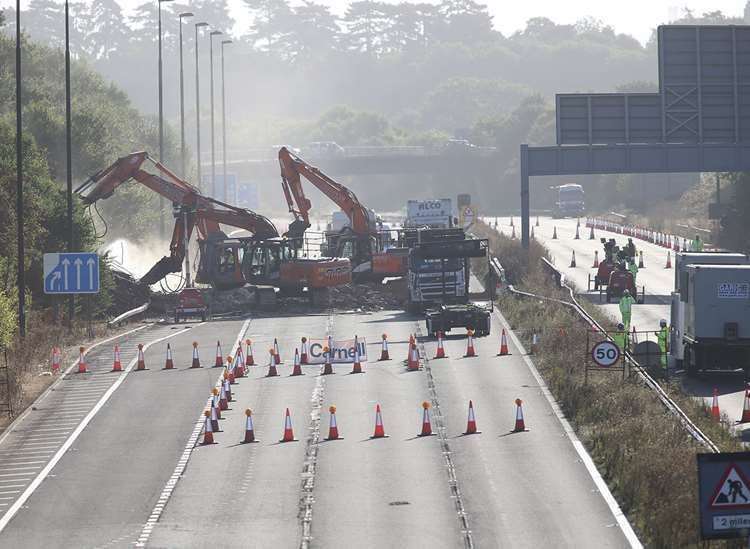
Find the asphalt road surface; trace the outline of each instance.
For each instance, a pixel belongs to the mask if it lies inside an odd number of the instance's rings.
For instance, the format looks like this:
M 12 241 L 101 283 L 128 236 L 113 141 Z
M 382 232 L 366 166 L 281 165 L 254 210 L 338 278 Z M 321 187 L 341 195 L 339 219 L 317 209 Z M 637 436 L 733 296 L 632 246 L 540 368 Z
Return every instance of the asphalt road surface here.
M 535 238 L 549 250 L 555 264 L 576 287 L 580 295 L 596 304 L 614 320 L 620 320 L 618 303 L 607 304 L 598 291 L 593 291 L 593 280 L 589 289 L 589 277 L 594 277 L 593 263 L 596 250 L 601 261 L 604 253 L 600 238 L 615 238 L 619 245 L 626 243 L 627 237 L 596 229 L 594 241 L 589 239 L 590 231 L 582 218 L 579 233 L 580 239 L 575 239 L 577 219 L 555 219 L 539 217 L 540 227 L 534 226 Z M 658 331 L 660 319 L 670 320 L 670 296 L 674 286 L 674 268 L 666 269 L 667 249 L 634 238 L 637 251 L 643 251 L 644 269 L 639 270 L 636 281 L 639 291 L 645 286 L 645 303 L 633 306 L 631 323 L 637 330 L 653 332 Z M 742 414 L 744 391 L 744 381 L 742 375 L 733 373 L 704 375 L 693 379 L 679 372 L 678 377 L 687 393 L 703 399 L 710 404 L 714 388 L 718 390 L 720 410 L 733 420 L 738 420 Z M 507 235 L 511 235 L 510 217 L 497 218 L 499 229 Z M 744 440 L 750 440 L 750 427 L 736 425 Z M 514 221 L 516 232 L 520 238 L 520 220 L 517 216 Z M 573 251 L 576 257 L 576 268 L 570 267 Z M 488 218 L 488 222 L 494 227 L 495 218 Z M 671 252 L 672 267 L 674 267 L 674 252 Z M 531 217 L 532 226 L 536 224 L 536 217 Z M 558 239 L 552 239 L 555 227 Z M 651 333 L 650 337 L 653 341 L 656 337 Z
M 405 366 L 409 335 L 423 329 L 415 318 L 394 310 L 370 314 L 356 313 L 226 320 L 175 326 L 159 324 L 102 345 L 88 353 L 91 374 L 68 374 L 0 443 L 0 498 L 0 546 L 5 547 L 198 547 L 538 547 L 542 546 L 615 547 L 639 546 L 630 528 L 582 450 L 547 398 L 544 388 L 511 338 L 509 356 L 498 357 L 500 316 L 493 317 L 493 335 L 476 340 L 477 358 L 463 358 L 467 342 L 462 329 L 446 340 L 447 359 L 433 360 L 437 343 L 420 337 L 421 369 L 410 373 Z M 197 421 L 222 370 L 212 367 L 217 339 L 225 355 L 246 336 L 253 340 L 257 365 L 233 387 L 235 400 L 224 413 L 213 445 L 195 445 Z M 369 360 L 363 364 L 364 374 L 351 374 L 351 364 L 336 364 L 334 375 L 320 376 L 321 366 L 304 366 L 304 376 L 290 377 L 293 354 L 302 337 L 325 338 L 327 334 L 343 339 L 358 336 L 367 340 Z M 123 347 L 123 367 L 134 367 L 136 343 L 150 344 L 145 353 L 148 370 L 111 373 L 113 343 Z M 277 377 L 267 378 L 267 349 L 277 337 L 283 361 Z M 252 408 L 257 444 L 242 444 L 247 407 Z M 522 398 L 527 432 L 513 433 L 516 398 Z M 281 443 L 285 408 L 290 409 L 296 442 Z M 474 403 L 480 434 L 465 436 L 469 399 Z M 335 405 L 341 440 L 327 441 L 330 405 Z M 434 436 L 420 437 L 424 401 L 429 403 Z M 387 438 L 373 439 L 376 404 L 381 406 Z M 382 333 L 389 335 L 391 361 L 378 361 Z M 203 369 L 189 369 L 193 341 L 198 341 Z M 175 370 L 162 370 L 167 342 L 174 352 Z

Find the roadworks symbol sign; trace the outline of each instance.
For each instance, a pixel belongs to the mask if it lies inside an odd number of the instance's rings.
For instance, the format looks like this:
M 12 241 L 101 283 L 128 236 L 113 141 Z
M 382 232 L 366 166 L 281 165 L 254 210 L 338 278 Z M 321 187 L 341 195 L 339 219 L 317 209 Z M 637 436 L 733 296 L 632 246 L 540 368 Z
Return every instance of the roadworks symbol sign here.
M 719 483 L 711 500 L 710 508 L 715 509 L 750 509 L 750 482 L 742 471 L 736 464 L 731 463 L 724 474 L 723 474 Z

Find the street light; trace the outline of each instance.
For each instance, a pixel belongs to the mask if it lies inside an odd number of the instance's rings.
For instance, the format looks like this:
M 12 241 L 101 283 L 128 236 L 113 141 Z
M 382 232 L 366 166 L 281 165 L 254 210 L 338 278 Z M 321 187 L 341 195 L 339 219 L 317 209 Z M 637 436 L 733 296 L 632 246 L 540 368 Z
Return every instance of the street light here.
M 200 122 L 200 91 L 199 68 L 199 64 L 198 60 L 199 56 L 199 44 L 198 40 L 199 34 L 199 28 L 208 26 L 208 22 L 195 23 L 195 72 L 196 76 L 195 80 L 196 84 L 196 136 L 197 146 L 196 150 L 197 160 L 197 166 L 198 186 L 202 188 L 201 159 Z
M 194 14 L 190 12 L 179 13 L 179 51 L 180 67 L 179 71 L 180 75 L 180 119 L 181 141 L 181 174 L 184 179 L 186 176 L 185 132 L 184 113 L 184 84 L 183 61 L 183 18 L 193 17 Z
M 210 96 L 211 114 L 210 118 L 211 122 L 211 196 L 215 198 L 216 193 L 215 188 L 215 137 L 214 114 L 214 82 L 213 59 L 213 36 L 223 35 L 222 31 L 215 30 L 210 32 L 209 38 L 210 42 Z
M 17 279 L 18 301 L 18 318 L 19 336 L 23 338 L 26 334 L 25 299 L 25 275 L 24 264 L 25 250 L 24 241 L 23 186 L 23 161 L 22 138 L 22 95 L 21 80 L 22 76 L 21 53 L 21 43 L 22 39 L 20 17 L 21 11 L 20 0 L 16 0 L 16 55 L 15 59 L 16 95 L 16 166 L 17 188 L 16 198 L 17 216 Z
M 226 116 L 225 93 L 225 75 L 224 52 L 224 46 L 232 43 L 232 40 L 223 40 L 221 43 L 221 83 L 222 105 L 222 136 L 223 188 L 223 198 L 224 202 L 228 202 L 227 195 L 227 167 L 226 134 Z M 235 195 L 236 193 L 237 183 L 235 180 Z
M 71 95 L 70 52 L 69 13 L 69 1 L 65 0 L 65 100 L 66 122 L 66 156 L 67 212 L 68 234 L 67 251 L 72 254 L 75 250 L 73 220 L 72 164 L 72 118 Z M 71 294 L 68 299 L 68 314 L 69 328 L 72 328 L 75 306 L 75 295 Z
M 162 2 L 168 2 L 173 0 L 157 0 L 158 6 L 158 114 L 159 136 L 159 161 L 164 163 L 164 149 L 163 120 L 163 93 L 162 70 L 162 29 L 161 6 Z M 160 225 L 160 235 L 163 239 L 165 235 L 165 225 L 163 204 L 164 200 L 160 194 L 159 201 Z

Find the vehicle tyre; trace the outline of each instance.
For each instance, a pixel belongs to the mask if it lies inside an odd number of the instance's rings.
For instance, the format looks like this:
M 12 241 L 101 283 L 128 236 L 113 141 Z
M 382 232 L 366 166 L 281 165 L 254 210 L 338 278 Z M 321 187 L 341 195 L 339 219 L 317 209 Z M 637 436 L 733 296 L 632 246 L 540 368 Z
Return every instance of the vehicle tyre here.
M 176 314 L 175 313 L 174 320 L 175 324 L 178 324 L 180 321 L 180 317 Z
M 688 376 L 692 377 L 697 376 L 698 372 L 697 366 L 693 355 L 693 350 L 691 345 L 685 345 L 684 353 L 683 364 Z

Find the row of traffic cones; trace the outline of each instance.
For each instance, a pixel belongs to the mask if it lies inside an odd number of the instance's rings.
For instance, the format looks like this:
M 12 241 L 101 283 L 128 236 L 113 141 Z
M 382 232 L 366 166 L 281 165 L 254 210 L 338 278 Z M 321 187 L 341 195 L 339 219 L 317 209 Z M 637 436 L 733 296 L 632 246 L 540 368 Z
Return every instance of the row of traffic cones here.
M 221 417 L 222 402 L 226 405 L 224 386 L 219 394 L 217 388 L 213 390 L 210 407 L 204 411 L 203 445 L 214 444 L 214 433 L 219 431 L 219 425 L 218 421 Z M 424 401 L 421 406 L 423 410 L 422 415 L 421 429 L 417 436 L 422 437 L 435 435 L 432 428 L 430 410 L 431 406 L 430 402 Z M 329 432 L 325 440 L 342 440 L 336 417 L 337 406 L 331 405 L 329 409 Z M 255 443 L 259 442 L 255 435 L 252 417 L 252 412 L 249 408 L 245 410 L 246 418 L 242 443 Z M 297 441 L 294 434 L 290 409 L 286 408 L 284 418 L 284 428 L 282 437 L 278 442 L 283 443 Z M 376 404 L 375 415 L 375 426 L 371 439 L 384 438 L 388 437 L 385 431 L 380 404 Z M 470 399 L 468 407 L 467 427 L 463 434 L 466 435 L 479 434 L 473 403 Z M 515 423 L 511 432 L 521 432 L 528 431 L 525 425 L 521 399 L 516 399 Z M 218 405 L 213 404 L 218 394 Z
M 432 360 L 448 358 L 444 346 L 444 335 L 442 332 L 438 332 L 437 337 L 437 344 L 436 353 Z M 467 329 L 467 349 L 464 357 L 474 357 L 478 356 L 475 349 L 473 339 L 473 331 Z M 501 334 L 500 349 L 496 356 L 504 356 L 510 354 L 508 346 L 506 330 L 503 327 Z

